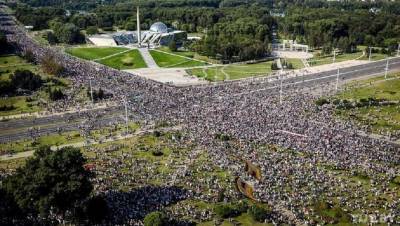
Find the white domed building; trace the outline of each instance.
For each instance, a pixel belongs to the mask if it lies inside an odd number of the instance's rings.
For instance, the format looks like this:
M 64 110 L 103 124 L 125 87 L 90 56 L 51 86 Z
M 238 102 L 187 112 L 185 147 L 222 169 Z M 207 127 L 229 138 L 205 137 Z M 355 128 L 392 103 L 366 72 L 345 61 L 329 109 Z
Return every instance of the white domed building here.
M 164 23 L 160 22 L 155 22 L 157 23 L 152 24 L 149 31 L 157 33 L 168 33 L 168 28 Z
M 170 28 L 167 27 L 164 23 L 160 22 L 157 22 L 151 25 L 149 30 L 141 32 L 141 37 L 140 44 L 143 45 L 158 46 L 162 45 L 167 46 L 170 42 L 174 40 L 177 44 L 178 46 L 182 44 L 187 38 L 187 33 L 184 31 L 174 30 Z
M 121 32 L 109 33 L 98 35 L 89 36 L 88 40 L 94 44 L 100 46 L 136 45 L 141 46 L 157 47 L 161 45 L 166 46 L 172 41 L 175 41 L 178 46 L 182 45 L 185 40 L 187 40 L 187 33 L 184 31 L 176 30 L 166 27 L 168 26 L 161 22 L 156 22 L 150 26 L 150 29 L 146 31 L 141 31 L 140 27 L 140 23 L 139 8 L 137 8 L 137 31 L 125 31 Z

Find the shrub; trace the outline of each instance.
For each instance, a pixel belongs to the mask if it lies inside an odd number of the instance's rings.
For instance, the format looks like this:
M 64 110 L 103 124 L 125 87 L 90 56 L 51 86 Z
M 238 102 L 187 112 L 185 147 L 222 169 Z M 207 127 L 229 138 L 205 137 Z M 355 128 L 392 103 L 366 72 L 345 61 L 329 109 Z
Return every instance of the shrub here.
M 254 206 L 253 204 L 249 210 L 249 214 L 253 217 L 253 219 L 259 222 L 263 222 L 271 216 L 271 209 L 268 208 L 260 205 L 254 204 Z
M 64 98 L 64 95 L 62 91 L 58 88 L 54 89 L 50 89 L 49 91 L 49 95 L 50 99 L 54 101 L 59 100 Z
M 166 225 L 166 218 L 164 214 L 162 212 L 156 211 L 157 212 L 153 212 L 146 215 L 144 219 L 144 225 L 147 226 L 161 226 Z
M 152 152 L 153 156 L 162 156 L 163 154 L 164 153 L 160 150 L 153 150 Z
M 95 26 L 89 26 L 88 28 L 87 26 L 86 33 L 89 35 L 97 34 L 98 32 L 98 28 Z
M 12 86 L 16 89 L 20 88 L 32 91 L 34 91 L 40 87 L 42 87 L 41 86 L 43 82 L 40 76 L 35 74 L 32 72 L 28 70 L 16 70 L 12 76 L 10 76 Z
M 229 203 L 217 204 L 214 209 L 214 211 L 219 217 L 224 218 L 235 217 L 239 215 L 244 212 L 246 212 L 247 208 L 248 208 L 247 203 L 243 202 L 238 202 L 240 203 L 233 204 Z
M 321 106 L 326 105 L 324 104 L 329 104 L 329 101 L 328 100 L 324 98 L 321 98 L 315 101 L 316 105 Z
M 54 56 L 49 55 L 49 56 L 46 57 L 42 59 L 41 64 L 43 69 L 46 73 L 58 76 L 61 76 L 65 69 L 64 67 L 55 60 Z
M 3 105 L 1 106 L 0 107 L 0 111 L 10 111 L 15 109 L 15 106 L 13 105 Z

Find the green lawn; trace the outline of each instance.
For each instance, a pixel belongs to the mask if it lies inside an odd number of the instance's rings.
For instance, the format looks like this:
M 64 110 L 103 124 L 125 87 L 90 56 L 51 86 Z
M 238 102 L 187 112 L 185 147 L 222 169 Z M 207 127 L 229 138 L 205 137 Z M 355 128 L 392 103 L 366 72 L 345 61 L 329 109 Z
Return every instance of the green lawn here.
M 345 99 L 351 101 L 358 101 L 361 99 L 373 98 L 378 99 L 384 99 L 392 101 L 400 101 L 400 73 L 395 74 L 390 74 L 387 78 L 396 78 L 394 79 L 385 81 L 383 76 L 378 77 L 361 81 L 354 82 L 348 85 L 346 90 L 333 97 L 337 99 Z M 382 106 L 360 107 L 347 110 L 338 110 L 337 113 L 343 117 L 361 122 L 361 123 L 371 125 L 373 131 L 386 130 L 392 131 L 396 130 L 400 130 L 400 104 L 394 104 L 396 105 Z
M 150 53 L 157 64 L 158 66 L 163 67 L 190 67 L 201 66 L 205 65 L 205 63 L 193 60 L 191 60 L 187 58 L 176 55 L 172 55 L 167 53 L 162 52 L 153 50 L 150 50 Z M 180 55 L 185 55 L 182 51 Z M 174 54 L 176 54 L 175 51 Z
M 263 76 L 267 74 L 271 73 L 271 65 L 274 61 L 270 61 L 266 62 L 251 64 L 238 64 L 222 66 L 206 68 L 204 70 L 203 68 L 189 69 L 187 71 L 188 73 L 205 79 L 211 81 L 215 81 L 232 80 L 250 77 L 257 76 Z
M 25 96 L 16 96 L 4 98 L 0 98 L 0 106 L 12 106 L 15 108 L 11 110 L 0 111 L 0 116 L 13 115 L 15 114 L 37 112 L 43 108 L 39 106 L 39 100 L 48 101 L 48 93 L 45 91 L 46 87 L 59 88 L 63 89 L 69 86 L 70 83 L 71 82 L 64 78 L 60 78 L 44 73 L 42 69 L 37 65 L 32 64 L 28 62 L 22 58 L 16 55 L 12 54 L 6 55 L 0 55 L 0 83 L 10 79 L 10 75 L 11 75 L 17 70 L 28 70 L 32 72 L 41 76 L 43 80 L 51 79 L 48 83 L 43 84 L 43 88 L 35 92 L 31 95 L 29 99 Z
M 125 69 L 130 69 L 143 68 L 147 67 L 147 66 L 140 53 L 137 49 L 135 49 L 128 52 L 107 58 L 97 61 L 100 63 L 113 68 L 122 70 Z
M 182 56 L 195 59 L 202 61 L 204 61 L 210 63 L 220 63 L 216 61 L 218 60 L 214 60 L 207 57 L 208 56 L 201 55 L 195 52 L 191 51 L 183 51 L 179 50 L 174 52 L 172 51 L 167 47 L 161 47 L 157 49 L 160 50 L 164 52 L 171 53 Z
M 15 115 L 15 114 L 30 113 L 40 111 L 42 108 L 38 105 L 37 101 L 28 102 L 26 97 L 22 96 L 16 96 L 18 97 L 14 97 L 2 98 L 0 100 L 0 106 L 13 106 L 15 109 L 10 110 L 6 111 L 0 111 L 0 116 Z
M 0 58 L 0 80 L 6 80 L 10 77 L 8 76 L 12 74 L 17 70 L 29 70 L 35 73 L 37 73 L 41 72 L 39 67 L 35 65 L 33 65 L 29 63 L 22 58 L 16 55 L 12 54 L 7 54 L 9 55 L 1 55 Z
M 37 139 L 36 142 L 32 142 L 32 140 L 22 141 L 11 142 L 3 144 L 0 144 L 0 153 L 2 154 L 8 151 L 20 152 L 34 150 L 41 146 L 46 145 L 52 146 L 55 145 L 61 145 L 71 143 L 75 143 L 83 141 L 83 139 L 78 132 L 68 132 L 66 133 L 49 135 L 47 136 L 43 136 Z
M 295 69 L 300 69 L 304 68 L 304 64 L 303 63 L 300 59 L 290 58 L 289 59 L 285 59 L 287 62 L 292 64 L 294 70 Z
M 128 50 L 127 48 L 121 47 L 92 47 L 88 48 L 84 47 L 80 47 L 76 48 L 70 48 L 66 49 L 66 52 L 76 57 L 88 60 L 92 60 L 101 58 Z
M 316 56 L 310 59 L 309 62 L 310 66 L 316 66 L 333 63 L 333 55 L 327 55 L 323 56 Z M 335 62 L 341 62 L 351 60 L 353 60 L 362 56 L 362 51 L 357 51 L 359 52 L 342 54 L 336 56 Z

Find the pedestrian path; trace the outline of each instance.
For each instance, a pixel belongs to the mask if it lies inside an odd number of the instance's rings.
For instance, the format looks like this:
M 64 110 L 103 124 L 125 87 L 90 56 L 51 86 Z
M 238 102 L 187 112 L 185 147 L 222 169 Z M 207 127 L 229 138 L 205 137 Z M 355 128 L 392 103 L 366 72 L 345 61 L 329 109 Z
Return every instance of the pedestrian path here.
M 159 68 L 159 67 L 154 60 L 150 53 L 148 48 L 138 48 L 138 49 L 144 60 L 147 65 L 148 68 Z

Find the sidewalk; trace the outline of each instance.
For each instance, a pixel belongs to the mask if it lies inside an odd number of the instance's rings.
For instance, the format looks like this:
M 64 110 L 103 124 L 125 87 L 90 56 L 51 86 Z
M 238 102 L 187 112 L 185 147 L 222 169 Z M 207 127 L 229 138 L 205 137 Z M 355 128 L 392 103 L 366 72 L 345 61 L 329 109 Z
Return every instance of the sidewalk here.
M 159 68 L 159 67 L 154 60 L 150 53 L 148 48 L 138 48 L 139 51 L 148 67 L 149 68 Z

